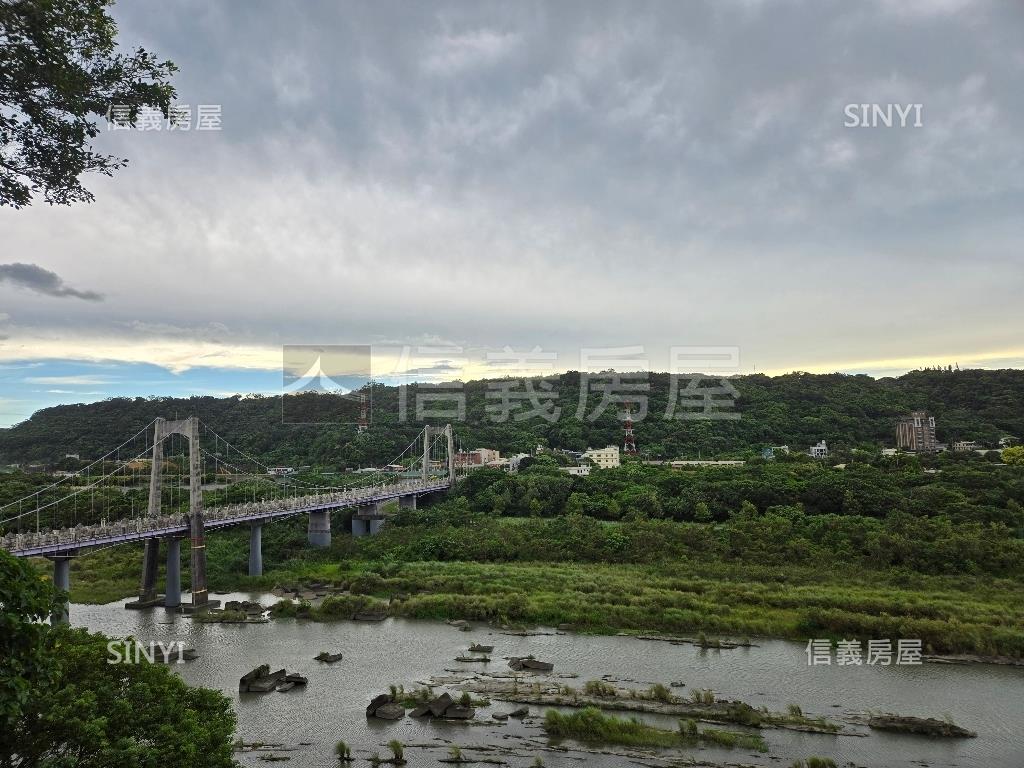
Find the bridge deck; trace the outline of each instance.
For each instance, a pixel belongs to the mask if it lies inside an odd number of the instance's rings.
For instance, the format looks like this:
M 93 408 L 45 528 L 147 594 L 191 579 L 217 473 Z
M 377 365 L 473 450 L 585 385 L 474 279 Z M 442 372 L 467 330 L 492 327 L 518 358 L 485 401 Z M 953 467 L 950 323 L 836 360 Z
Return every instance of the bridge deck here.
M 69 554 L 80 549 L 168 536 L 187 536 L 189 530 L 187 514 L 138 518 L 38 533 L 10 534 L 0 539 L 0 547 L 19 557 Z M 211 507 L 203 512 L 205 529 L 212 530 L 245 523 L 268 521 L 305 513 L 387 501 L 405 496 L 426 494 L 450 487 L 450 479 L 428 481 L 407 481 L 378 487 L 276 500 Z

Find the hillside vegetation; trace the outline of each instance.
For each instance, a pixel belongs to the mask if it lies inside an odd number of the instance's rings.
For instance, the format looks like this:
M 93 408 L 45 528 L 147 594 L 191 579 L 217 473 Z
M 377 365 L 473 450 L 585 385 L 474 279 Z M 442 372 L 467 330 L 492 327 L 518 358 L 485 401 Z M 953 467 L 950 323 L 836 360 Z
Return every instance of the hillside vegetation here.
M 651 458 L 742 455 L 769 445 L 787 444 L 801 450 L 823 438 L 835 449 L 894 444 L 895 419 L 913 409 L 927 409 L 937 417 L 939 440 L 974 439 L 993 445 L 1001 435 L 1024 436 L 1024 370 L 923 370 L 895 378 L 795 373 L 781 376 L 749 375 L 731 379 L 740 396 L 734 403 L 739 420 L 665 420 L 670 389 L 669 374 L 651 374 L 647 417 L 636 426 L 639 449 Z M 372 429 L 359 435 L 351 424 L 294 425 L 282 423 L 281 398 L 268 396 L 168 398 L 115 398 L 92 404 L 59 406 L 40 410 L 27 421 L 0 432 L 0 462 L 57 461 L 69 452 L 94 459 L 159 416 L 196 415 L 230 442 L 274 464 L 338 466 L 377 465 L 395 457 L 418 433 L 422 423 L 399 422 L 399 388 L 374 384 L 372 391 Z M 591 392 L 583 420 L 576 418 L 580 397 L 580 375 L 572 371 L 554 378 L 560 418 L 552 424 L 542 418 L 496 423 L 487 412 L 489 381 L 465 383 L 466 420 L 454 422 L 461 445 L 472 448 L 483 446 L 510 452 L 532 452 L 538 443 L 574 450 L 621 443 L 621 428 L 614 404 L 592 421 L 602 396 Z M 413 414 L 417 387 L 411 386 L 405 395 Z M 309 400 L 307 410 L 317 410 L 317 395 L 300 395 Z

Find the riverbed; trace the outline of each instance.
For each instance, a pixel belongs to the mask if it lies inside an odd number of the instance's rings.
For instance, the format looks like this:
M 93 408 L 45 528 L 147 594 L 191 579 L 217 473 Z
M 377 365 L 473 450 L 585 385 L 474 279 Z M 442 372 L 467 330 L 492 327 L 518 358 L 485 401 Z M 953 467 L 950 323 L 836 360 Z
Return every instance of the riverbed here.
M 71 623 L 118 637 L 131 635 L 142 641 L 180 641 L 200 654 L 194 661 L 170 665 L 188 684 L 219 689 L 235 702 L 238 735 L 246 742 L 282 743 L 273 753 L 291 759 L 281 765 L 324 767 L 339 765 L 332 752 L 338 739 L 346 741 L 362 764 L 374 752 L 389 756 L 385 743 L 394 738 L 404 743 L 410 767 L 440 768 L 451 744 L 463 748 L 464 754 L 525 768 L 539 756 L 548 767 L 618 768 L 629 765 L 668 765 L 662 760 L 593 753 L 598 747 L 549 742 L 540 726 L 544 707 L 531 707 L 531 718 L 498 722 L 491 719 L 492 712 L 507 712 L 518 706 L 498 701 L 478 710 L 474 724 L 410 718 L 390 722 L 364 716 L 367 702 L 393 684 L 411 689 L 449 670 L 509 673 L 505 656 L 533 656 L 555 664 L 552 675 L 575 687 L 608 675 L 627 688 L 681 682 L 672 692 L 685 697 L 690 689 L 712 689 L 717 696 L 780 712 L 797 703 L 806 715 L 825 717 L 843 726 L 843 736 L 763 728 L 769 752 L 718 748 L 651 751 L 651 755 L 687 757 L 717 765 L 789 766 L 796 758 L 829 757 L 839 765 L 986 768 L 1020 768 L 1024 763 L 1024 668 L 989 665 L 809 665 L 805 644 L 755 638 L 756 647 L 714 650 L 620 636 L 577 635 L 538 627 L 541 633 L 521 637 L 479 624 L 467 633 L 445 623 L 394 619 L 377 622 L 315 622 L 285 618 L 262 624 L 202 624 L 164 609 L 128 611 L 120 601 L 105 605 L 71 605 Z M 868 711 L 951 719 L 978 734 L 972 739 L 938 739 L 873 731 L 855 722 Z M 261 663 L 307 676 L 309 685 L 286 692 L 238 695 L 238 678 Z M 455 661 L 473 642 L 495 646 L 489 664 L 461 664 Z M 217 595 L 219 600 L 246 599 L 269 605 L 278 599 L 264 592 Z M 328 665 L 312 659 L 321 650 L 344 653 L 342 661 Z M 265 766 L 256 752 L 237 755 L 242 765 Z M 674 729 L 675 718 L 643 715 L 652 723 Z

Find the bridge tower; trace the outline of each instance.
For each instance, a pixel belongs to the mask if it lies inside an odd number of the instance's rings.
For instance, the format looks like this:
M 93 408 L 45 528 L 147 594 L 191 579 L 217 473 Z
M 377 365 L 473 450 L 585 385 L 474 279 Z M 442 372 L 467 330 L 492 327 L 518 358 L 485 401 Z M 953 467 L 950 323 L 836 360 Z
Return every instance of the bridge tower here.
M 422 479 L 424 483 L 428 481 L 429 477 L 430 459 L 431 435 L 431 427 L 428 423 L 423 430 L 423 446 L 422 469 Z
M 447 472 L 450 482 L 455 480 L 455 464 L 454 435 L 452 425 L 448 424 L 440 430 L 440 435 L 444 436 L 445 440 Z M 423 435 L 422 480 L 426 483 L 429 479 L 429 473 L 431 461 L 430 452 L 434 431 L 430 424 L 424 426 Z
M 158 600 L 157 589 L 157 576 L 160 539 L 150 538 L 145 540 L 142 570 L 138 600 L 129 607 L 145 607 L 157 604 Z M 155 420 L 153 445 L 151 456 L 151 468 L 147 512 L 147 516 L 151 518 L 159 516 L 161 512 L 161 505 L 163 457 L 163 437 L 161 433 L 165 420 L 159 417 Z
M 454 483 L 455 479 L 455 463 L 454 440 L 453 428 L 450 423 L 445 426 L 444 431 L 446 438 L 447 460 L 447 465 L 449 482 Z
M 155 419 L 147 516 L 155 517 L 161 514 L 163 456 L 163 441 L 174 434 L 181 434 L 189 441 L 189 506 L 188 523 L 190 538 L 192 611 L 211 607 L 207 591 L 204 523 L 202 511 L 202 479 L 198 417 L 177 420 Z M 138 601 L 127 607 L 146 607 L 157 602 L 156 581 L 160 542 L 158 538 L 146 539 L 141 582 Z M 180 603 L 180 570 L 179 565 L 180 541 L 168 539 L 166 607 L 177 607 Z

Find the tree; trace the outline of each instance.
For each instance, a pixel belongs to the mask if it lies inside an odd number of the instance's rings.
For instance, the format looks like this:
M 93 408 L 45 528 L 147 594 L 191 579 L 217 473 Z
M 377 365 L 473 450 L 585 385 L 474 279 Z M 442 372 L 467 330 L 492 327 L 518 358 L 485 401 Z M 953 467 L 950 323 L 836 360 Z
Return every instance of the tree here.
M 584 515 L 586 503 L 588 497 L 585 493 L 573 492 L 569 496 L 564 508 L 564 514 L 569 515 Z
M 0 658 L 0 683 L 3 687 L 0 729 L 0 766 L 69 766 L 95 768 L 116 765 L 159 766 L 173 768 L 229 768 L 233 766 L 232 739 L 235 719 L 229 699 L 217 691 L 190 687 L 164 666 L 148 662 L 112 664 L 106 636 L 64 626 L 50 627 L 36 622 L 56 606 L 59 596 L 49 584 L 40 580 L 28 564 L 0 551 L 0 589 L 3 654 Z
M 46 645 L 47 625 L 40 623 L 59 608 L 59 594 L 48 584 L 42 581 L 28 564 L 0 550 L 0 741 L 7 734 L 12 732 L 13 724 L 19 721 L 31 696 L 50 676 Z
M 169 61 L 159 62 L 154 55 L 140 48 L 129 54 L 115 52 L 117 27 L 106 11 L 113 0 L 8 0 L 0 4 L 0 203 L 18 208 L 29 205 L 37 193 L 50 205 L 92 201 L 93 196 L 78 180 L 86 171 L 110 175 L 128 161 L 93 151 L 90 141 L 100 133 L 95 119 L 106 115 L 114 104 L 127 110 L 126 121 L 133 125 L 142 107 L 159 109 L 166 118 L 175 92 L 168 79 L 177 68 Z
M 1001 454 L 1002 456 L 1003 462 L 1009 465 L 1016 465 L 1020 466 L 1024 465 L 1024 446 L 1012 446 L 1003 450 Z
M 712 522 L 714 518 L 708 504 L 703 501 L 699 501 L 696 505 L 694 511 L 694 521 L 703 523 Z

